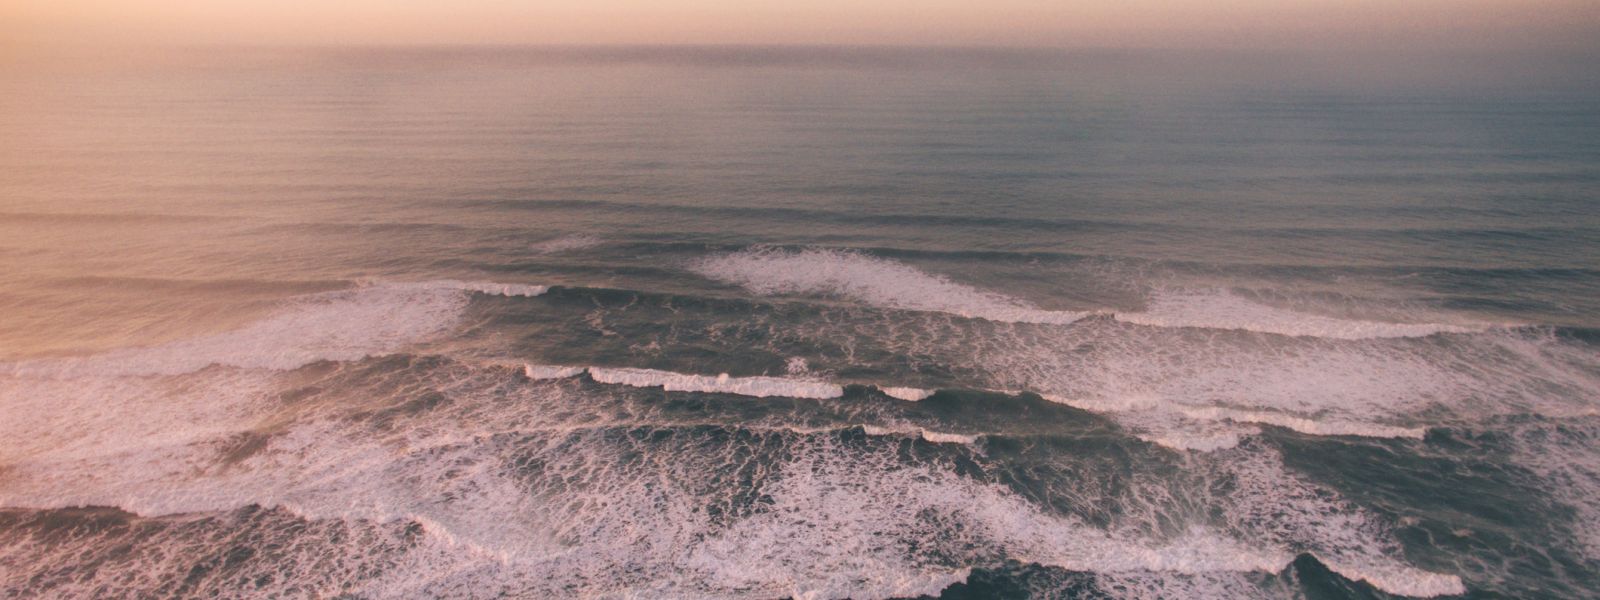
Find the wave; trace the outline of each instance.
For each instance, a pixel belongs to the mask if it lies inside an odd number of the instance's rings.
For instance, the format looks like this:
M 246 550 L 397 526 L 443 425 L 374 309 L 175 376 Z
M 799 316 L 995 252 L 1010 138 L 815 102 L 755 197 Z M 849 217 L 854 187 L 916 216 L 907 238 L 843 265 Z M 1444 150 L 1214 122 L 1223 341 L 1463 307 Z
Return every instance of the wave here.
M 1467 592 L 1460 576 L 1428 571 L 1408 565 L 1403 552 L 1387 533 L 1393 528 L 1385 519 L 1341 497 L 1337 492 L 1306 480 L 1286 467 L 1279 452 L 1256 442 L 1219 455 L 1218 469 L 1232 477 L 1236 488 L 1227 498 L 1222 514 L 1231 529 L 1252 532 L 1253 543 L 1309 553 L 1333 571 L 1350 579 L 1364 581 L 1387 593 L 1419 597 L 1458 595 Z
M 634 387 L 661 387 L 667 391 L 677 391 L 711 393 L 724 393 L 762 398 L 776 396 L 796 398 L 825 399 L 841 397 L 844 393 L 843 387 L 836 384 L 809 380 L 764 376 L 732 377 L 725 373 L 716 376 L 694 375 L 649 369 L 590 367 L 587 370 L 591 378 L 602 383 L 626 385 Z
M 173 375 L 195 371 L 214 365 L 256 369 L 287 370 L 323 360 L 347 361 L 395 351 L 411 343 L 437 335 L 457 322 L 469 300 L 468 293 L 513 296 L 536 296 L 547 292 L 547 286 L 446 280 L 441 281 L 369 283 L 352 289 L 297 296 L 274 314 L 238 329 L 149 347 L 125 348 L 83 357 L 47 359 L 0 364 L 0 373 L 13 376 L 68 378 L 90 376 Z
M 584 367 L 575 367 L 525 364 L 523 368 L 524 374 L 527 378 L 535 380 L 561 379 L 573 377 L 583 374 L 588 370 Z
M 948 313 L 964 317 L 1015 323 L 1068 324 L 1096 314 L 1109 314 L 1117 321 L 1145 326 L 1242 330 L 1273 334 L 1347 340 L 1428 336 L 1443 333 L 1475 333 L 1489 329 L 1481 324 L 1403 323 L 1340 318 L 1273 307 L 1218 290 L 1155 292 L 1142 312 L 1041 310 L 1020 299 L 967 286 L 896 261 L 851 250 L 823 248 L 788 249 L 775 247 L 761 247 L 700 258 L 690 264 L 691 270 L 715 281 L 735 285 L 762 296 L 793 294 L 837 296 L 884 308 Z
M 454 290 L 510 297 L 535 297 L 547 293 L 550 288 L 544 285 L 488 282 L 467 282 L 455 280 L 434 280 L 422 282 L 376 282 L 376 287 L 391 289 Z
M 935 390 L 931 390 L 909 387 L 879 387 L 880 391 L 891 397 L 902 400 L 914 402 L 923 400 L 934 394 Z
M 1258 260 L 1232 262 L 1213 258 L 1203 261 L 1171 257 L 1155 258 L 1140 256 L 1036 250 L 1020 251 L 934 248 L 914 246 L 799 244 L 762 244 L 761 248 L 798 252 L 810 249 L 862 254 L 889 259 L 991 263 L 1111 266 L 1123 272 L 1216 277 L 1227 276 L 1251 279 L 1297 279 L 1309 277 L 1320 281 L 1343 277 L 1382 280 L 1418 278 L 1445 280 L 1470 279 L 1482 283 L 1486 280 L 1515 283 L 1536 279 L 1578 279 L 1600 277 L 1600 269 L 1572 266 L 1521 266 L 1474 263 L 1470 265 L 1447 265 L 1418 263 L 1350 264 L 1330 265 L 1320 261 L 1278 262 Z M 618 251 L 659 255 L 694 255 L 735 253 L 751 249 L 750 245 L 707 241 L 633 241 L 619 243 Z M 490 268 L 489 263 L 474 268 Z
M 1272 425 L 1310 435 L 1408 439 L 1422 439 L 1426 432 L 1425 428 L 1395 426 L 1334 419 L 1321 419 L 1268 410 L 1248 410 L 1211 406 L 1192 406 L 1166 402 L 1155 396 L 1128 395 L 1119 397 L 1078 399 L 1052 394 L 1040 396 L 1047 401 L 1097 413 L 1120 415 L 1125 422 L 1152 429 L 1136 432 L 1143 439 L 1172 449 L 1209 451 L 1235 447 L 1241 435 L 1256 433 L 1254 429 L 1229 428 L 1224 425 L 1195 426 L 1172 423 L 1170 417 L 1174 415 L 1200 422 Z M 732 377 L 725 373 L 713 376 L 648 369 L 617 367 L 579 367 L 527 364 L 522 368 L 526 377 L 536 380 L 568 378 L 586 374 L 599 383 L 640 387 L 660 387 L 668 391 L 732 394 L 760 398 L 773 397 L 831 399 L 844 397 L 845 385 L 813 379 L 762 376 Z M 888 397 L 916 403 L 933 395 L 938 391 L 923 388 L 877 385 L 872 387 Z M 978 389 L 974 391 L 1020 397 L 1028 391 Z
M 371 376 L 402 391 L 381 405 L 362 395 L 286 406 L 272 385 L 241 392 L 237 377 L 260 372 L 209 372 L 190 376 L 180 393 L 153 383 L 150 399 L 169 408 L 160 419 L 118 402 L 131 415 L 101 419 L 120 446 L 93 453 L 51 451 L 14 466 L 0 504 L 34 506 L 114 505 L 145 516 L 233 510 L 253 504 L 282 507 L 303 518 L 347 524 L 417 522 L 433 542 L 365 591 L 376 597 L 462 597 L 486 589 L 537 597 L 583 592 L 682 596 L 884 598 L 936 592 L 999 557 L 1082 572 L 1166 580 L 1207 573 L 1277 573 L 1304 550 L 1394 593 L 1453 589 L 1454 577 L 1411 569 L 1369 538 L 1383 534 L 1345 506 L 1329 506 L 1323 494 L 1301 491 L 1273 457 L 1254 458 L 1260 447 L 1193 459 L 1250 475 L 1241 499 L 1222 513 L 1239 520 L 1228 530 L 1196 524 L 1174 536 L 1148 534 L 1150 524 L 1181 513 L 1126 512 L 1127 528 L 1091 524 L 977 473 L 948 468 L 950 453 L 991 464 L 970 447 L 978 436 L 890 422 L 851 434 L 761 433 L 740 425 L 650 425 L 650 404 L 612 404 L 620 394 L 594 394 L 568 384 L 506 385 L 507 368 L 443 367 L 433 361 L 384 359 L 342 375 L 361 385 Z M 634 384 L 744 388 L 735 380 L 779 379 L 689 376 L 649 369 L 589 369 Z M 78 390 L 72 381 L 46 381 L 79 401 L 35 405 L 82 425 L 83 408 L 105 401 L 100 389 Z M 133 421 L 174 424 L 205 435 L 149 439 L 129 427 Z M 276 430 L 240 453 L 237 432 L 252 432 L 266 422 Z M 267 543 L 290 548 L 299 527 L 275 527 Z M 884 435 L 906 435 L 951 447 L 912 449 Z M 416 412 L 386 410 L 435 393 L 444 397 Z M 633 425 L 590 424 L 599 415 L 645 416 Z M 523 374 L 577 377 L 575 367 L 534 367 Z M 217 389 L 260 398 L 218 401 Z M 192 414 L 192 408 L 214 405 L 227 414 Z M 1173 461 L 1159 453 L 1139 453 L 1138 460 Z M 161 546 L 146 554 L 166 557 L 172 547 Z M 110 545 L 85 537 L 88 547 Z M 127 572 L 107 569 L 107 579 Z
M 1509 444 L 1513 461 L 1537 476 L 1535 487 L 1574 510 L 1578 521 L 1591 524 L 1600 521 L 1600 421 L 1592 411 L 1589 416 L 1576 418 L 1569 417 L 1545 422 L 1508 423 L 1504 435 Z M 1600 561 L 1600 527 L 1572 527 L 1570 533 L 1590 561 Z
M 1088 411 L 1123 416 L 1123 422 L 1151 429 L 1135 432 L 1141 439 L 1176 450 L 1213 451 L 1237 446 L 1242 436 L 1259 432 L 1253 428 L 1227 427 L 1226 423 L 1271 425 L 1310 435 L 1405 439 L 1423 439 L 1426 428 L 1393 426 L 1334 419 L 1322 419 L 1266 410 L 1248 410 L 1210 406 L 1191 406 L 1167 403 L 1154 396 L 1128 396 L 1106 399 L 1074 399 L 1052 394 L 1041 395 L 1046 401 Z M 829 399 L 844 397 L 844 385 L 809 379 L 759 376 L 743 377 L 697 375 L 650 369 L 537 365 L 532 363 L 523 365 L 524 376 L 534 380 L 563 379 L 587 374 L 598 383 L 643 387 L 661 387 L 669 391 L 721 393 L 761 398 L 774 397 Z M 938 392 L 930 389 L 879 385 L 871 387 L 891 398 L 912 402 L 922 401 Z M 925 440 L 937 442 L 948 441 L 971 444 L 976 435 L 944 434 L 915 429 Z M 1202 422 L 1209 425 L 1161 423 L 1163 413 Z M 973 391 L 1019 397 L 1029 392 L 979 389 Z M 876 426 L 867 433 L 875 434 L 894 431 Z
M 1359 561 L 1348 563 L 1319 556 L 1317 558 L 1332 571 L 1353 581 L 1363 581 L 1382 591 L 1396 595 L 1414 597 L 1458 596 L 1466 593 L 1467 589 L 1459 576 L 1426 571 L 1401 564 L 1363 564 Z
M 1311 435 L 1409 439 L 1421 439 L 1427 430 L 1333 419 L 1325 420 L 1272 411 L 1183 405 L 1164 402 L 1158 397 L 1133 395 L 1102 399 L 1075 399 L 1051 394 L 1040 396 L 1047 401 L 1097 413 L 1118 415 L 1124 422 L 1144 429 L 1135 432 L 1141 439 L 1177 450 L 1212 451 L 1236 446 L 1241 436 L 1259 432 L 1254 429 L 1225 426 L 1227 422 L 1276 426 Z M 668 391 L 730 394 L 759 398 L 776 397 L 818 399 L 833 399 L 845 396 L 844 384 L 801 378 L 760 376 L 698 375 L 651 369 L 616 367 L 578 367 L 529 364 L 523 365 L 524 376 L 534 380 L 562 379 L 588 374 L 595 382 L 633 387 L 660 387 Z M 937 390 L 909 387 L 878 385 L 872 387 L 888 397 L 916 403 L 935 394 Z M 931 441 L 954 441 L 970 443 L 974 436 L 937 434 L 932 438 L 924 430 L 922 437 Z M 1021 391 L 980 389 L 972 391 L 1013 396 L 1027 394 Z M 1171 422 L 1174 415 L 1211 425 L 1182 424 Z
M 855 252 L 816 248 L 793 251 L 774 248 L 755 248 L 733 253 L 704 257 L 689 265 L 693 271 L 714 280 L 742 287 L 758 295 L 803 294 L 840 296 L 884 308 L 938 312 L 1002 322 L 1053 324 L 1072 323 L 1090 315 L 1086 312 L 1042 310 L 1018 299 L 953 282 L 942 276 L 927 273 L 902 263 Z
M 1304 336 L 1348 340 L 1403 337 L 1422 337 L 1442 333 L 1466 333 L 1483 331 L 1485 327 L 1427 323 L 1413 324 L 1344 319 L 1289 310 L 1256 303 L 1226 292 L 1214 291 L 1169 291 L 1156 294 L 1149 300 L 1147 310 L 1140 312 L 1119 312 L 1114 315 L 1115 320 L 1142 325 L 1161 327 L 1180 327 L 1242 330 L 1291 336 Z
M 917 427 L 889 427 L 870 425 L 865 425 L 861 428 L 866 435 L 900 435 L 919 438 L 932 443 L 946 443 L 968 445 L 976 444 L 979 435 L 961 434 L 935 431 Z
M 1254 428 L 1229 427 L 1226 423 L 1271 425 L 1310 435 L 1361 437 L 1392 439 L 1423 439 L 1426 428 L 1393 426 L 1332 418 L 1322 419 L 1265 409 L 1247 410 L 1215 406 L 1197 406 L 1168 401 L 1156 396 L 1130 395 L 1102 398 L 1072 398 L 1054 394 L 1043 394 L 1042 398 L 1048 401 L 1102 414 L 1113 415 L 1142 439 L 1175 450 L 1212 451 L 1236 447 L 1243 436 L 1258 433 Z
M 1413 428 L 1335 420 L 1320 420 L 1281 413 L 1256 410 L 1244 410 L 1216 407 L 1184 407 L 1179 410 L 1188 417 L 1200 419 L 1221 420 L 1277 426 L 1303 433 L 1322 436 L 1343 436 L 1400 439 L 1423 439 L 1426 433 L 1426 428 Z
M 578 234 L 563 236 L 532 244 L 529 249 L 538 254 L 547 255 L 595 247 L 603 243 L 602 239 L 596 236 L 587 234 Z

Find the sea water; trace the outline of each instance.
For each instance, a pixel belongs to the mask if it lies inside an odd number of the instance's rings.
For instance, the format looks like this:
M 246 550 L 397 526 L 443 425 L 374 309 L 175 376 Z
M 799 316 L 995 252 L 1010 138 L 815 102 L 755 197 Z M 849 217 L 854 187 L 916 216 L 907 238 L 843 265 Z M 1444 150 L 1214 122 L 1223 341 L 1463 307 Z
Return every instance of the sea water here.
M 1582 597 L 1600 594 L 1600 98 L 1578 83 L 1342 79 L 1329 72 L 1181 54 L 771 48 L 633 49 L 195 49 L 151 58 L 5 65 L 0 123 L 0 590 L 15 597 L 164 597 L 1107 598 Z

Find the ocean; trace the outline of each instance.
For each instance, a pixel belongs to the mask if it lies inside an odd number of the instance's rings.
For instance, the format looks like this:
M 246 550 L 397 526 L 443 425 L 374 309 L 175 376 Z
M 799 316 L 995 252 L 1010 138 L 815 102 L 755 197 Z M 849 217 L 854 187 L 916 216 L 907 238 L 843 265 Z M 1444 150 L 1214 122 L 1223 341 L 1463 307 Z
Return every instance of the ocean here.
M 731 47 L 725 48 L 440 48 L 195 50 L 152 57 L 0 64 L 0 473 L 0 594 L 7 597 L 692 598 L 1578 598 L 1600 593 L 1600 87 L 1537 77 L 1473 80 L 1407 75 L 1359 76 L 1329 65 L 1173 53 Z

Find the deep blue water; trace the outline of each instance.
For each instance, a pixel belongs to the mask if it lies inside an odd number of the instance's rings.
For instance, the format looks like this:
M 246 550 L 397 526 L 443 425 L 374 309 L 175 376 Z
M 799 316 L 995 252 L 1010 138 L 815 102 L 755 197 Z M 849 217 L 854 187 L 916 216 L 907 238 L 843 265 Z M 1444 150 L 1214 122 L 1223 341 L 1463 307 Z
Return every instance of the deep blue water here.
M 261 50 L 6 66 L 0 81 L 0 580 L 9 597 L 128 597 L 1151 598 L 1584 597 L 1600 595 L 1600 103 L 1587 81 L 1354 79 L 1291 63 L 1176 54 L 725 48 L 721 49 Z

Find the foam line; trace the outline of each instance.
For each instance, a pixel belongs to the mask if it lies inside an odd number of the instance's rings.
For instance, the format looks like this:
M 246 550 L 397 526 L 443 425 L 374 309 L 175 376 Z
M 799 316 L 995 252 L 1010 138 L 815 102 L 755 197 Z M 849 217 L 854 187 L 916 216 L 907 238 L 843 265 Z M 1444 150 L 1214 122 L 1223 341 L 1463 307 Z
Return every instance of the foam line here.
M 1429 597 L 1462 595 L 1468 592 L 1459 576 L 1431 572 L 1402 565 L 1377 565 L 1362 567 L 1342 563 L 1337 560 L 1328 560 L 1319 555 L 1318 559 L 1330 570 L 1353 581 L 1364 581 L 1389 594 L 1414 597 Z
M 733 253 L 706 257 L 690 264 L 691 270 L 711 279 L 739 286 L 759 295 L 800 294 L 844 297 L 878 307 L 948 313 L 965 317 L 1004 322 L 1062 324 L 1075 322 L 1091 314 L 1086 312 L 1042 310 L 1018 299 L 953 282 L 942 276 L 925 272 L 900 262 L 849 251 L 813 248 L 795 251 L 767 248 L 756 248 Z
M 524 375 L 530 379 L 538 380 L 561 379 L 578 376 L 586 372 L 587 367 L 554 366 L 548 365 L 524 364 Z
M 1483 332 L 1483 327 L 1428 323 L 1395 323 L 1345 319 L 1299 312 L 1252 302 L 1233 294 L 1219 291 L 1191 292 L 1163 292 L 1153 295 L 1144 312 L 1120 312 L 1113 315 L 1116 320 L 1141 325 L 1161 327 L 1181 327 L 1242 330 L 1291 336 L 1304 336 L 1345 340 L 1405 337 L 1422 337 L 1442 333 Z
M 925 389 L 909 387 L 881 387 L 880 390 L 887 395 L 901 400 L 914 402 L 923 400 L 935 393 L 935 391 Z
M 916 427 L 905 427 L 901 428 L 870 425 L 862 425 L 864 433 L 877 436 L 892 435 L 903 435 L 922 438 L 926 441 L 934 443 L 947 443 L 969 445 L 975 444 L 979 436 L 935 431 Z
M 467 292 L 512 296 L 535 296 L 546 292 L 547 286 L 451 281 L 378 283 L 345 290 L 296 297 L 275 313 L 239 329 L 147 347 L 124 348 L 85 357 L 39 360 L 0 364 L 0 374 L 28 377 L 68 378 L 90 376 L 177 375 L 216 365 L 253 369 L 289 370 L 322 360 L 349 361 L 393 352 L 411 343 L 440 334 L 458 321 L 468 302 Z
M 405 288 L 429 290 L 438 289 L 448 289 L 511 297 L 534 297 L 542 295 L 548 292 L 550 286 L 529 284 L 514 284 L 490 282 L 466 282 L 455 280 L 435 280 L 437 281 L 394 283 L 396 282 L 378 284 L 379 287 L 396 288 Z
M 716 376 L 692 375 L 650 369 L 589 367 L 588 371 L 591 377 L 601 383 L 626 385 L 634 387 L 661 387 L 668 391 L 677 391 L 733 394 L 764 398 L 773 396 L 820 399 L 838 398 L 844 394 L 842 386 L 831 383 L 794 379 L 762 376 L 742 377 L 732 377 L 725 373 Z
M 1172 423 L 1174 419 L 1188 418 L 1205 423 L 1229 422 L 1278 426 L 1311 435 L 1326 436 L 1348 436 L 1401 439 L 1422 439 L 1426 433 L 1426 428 L 1411 428 L 1338 420 L 1320 420 L 1276 412 L 1244 410 L 1220 407 L 1185 406 L 1174 403 L 1162 403 L 1155 397 L 1133 395 L 1106 399 L 1078 399 L 1049 394 L 1040 396 L 1048 401 L 1098 413 L 1113 414 L 1126 424 L 1145 430 L 1135 432 L 1141 439 L 1177 450 L 1216 451 L 1236 446 L 1242 436 L 1256 433 L 1255 429 L 1219 428 L 1213 425 L 1197 427 L 1192 424 Z
M 604 241 L 596 236 L 585 234 L 577 234 L 559 237 L 532 244 L 529 249 L 538 254 L 547 255 L 576 250 L 585 249 L 600 245 Z
M 760 376 L 742 377 L 698 375 L 650 369 L 558 366 L 525 364 L 524 375 L 535 380 L 569 378 L 588 372 L 596 382 L 637 387 L 661 387 L 668 391 L 723 393 L 761 398 L 780 397 L 823 399 L 837 398 L 843 396 L 843 385 L 813 380 Z M 1132 416 L 1135 423 L 1141 422 L 1140 415 L 1147 415 L 1174 414 L 1204 422 L 1228 422 L 1273 425 L 1312 435 L 1422 439 L 1427 429 L 1399 427 L 1346 421 L 1323 421 L 1281 413 L 1214 407 L 1194 407 L 1164 404 L 1152 396 L 1127 395 L 1109 399 L 1076 399 L 1046 394 L 1044 400 L 1094 412 Z M 1255 429 L 1211 426 L 1197 432 L 1165 427 L 1157 432 L 1139 432 L 1140 439 L 1178 450 L 1214 451 L 1236 446 L 1241 436 L 1257 433 Z M 879 390 L 891 397 L 907 401 L 920 401 L 934 394 L 936 390 L 908 387 L 880 386 Z M 923 437 L 931 442 L 952 441 L 971 444 L 972 436 L 923 432 Z M 983 390 L 1015 396 L 1022 392 L 1001 390 Z
M 1223 420 L 1279 426 L 1306 434 L 1330 436 L 1348 436 L 1382 438 L 1399 438 L 1422 439 L 1426 433 L 1426 428 L 1409 428 L 1344 421 L 1322 421 L 1280 413 L 1242 410 L 1216 407 L 1180 408 L 1183 414 L 1195 419 Z

